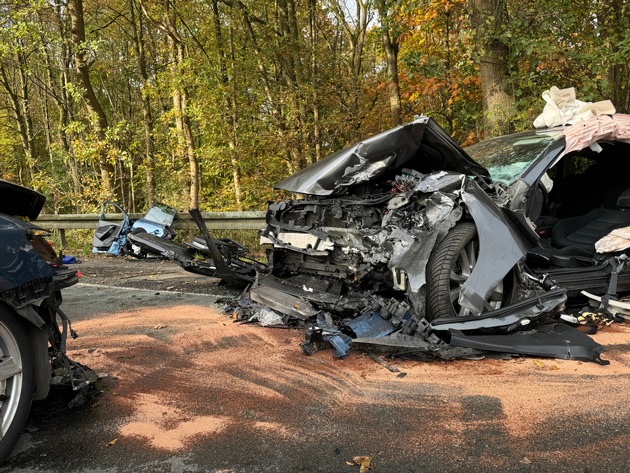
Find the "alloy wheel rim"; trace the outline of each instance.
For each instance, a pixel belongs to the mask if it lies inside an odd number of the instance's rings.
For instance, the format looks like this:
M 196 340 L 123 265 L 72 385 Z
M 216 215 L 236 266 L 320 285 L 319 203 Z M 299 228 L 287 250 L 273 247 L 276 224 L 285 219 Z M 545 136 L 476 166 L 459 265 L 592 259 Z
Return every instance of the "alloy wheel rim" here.
M 0 431 L 2 438 L 4 436 L 11 425 L 17 411 L 23 382 L 22 375 L 22 362 L 16 339 L 6 325 L 0 322 L 0 418 L 1 422 Z

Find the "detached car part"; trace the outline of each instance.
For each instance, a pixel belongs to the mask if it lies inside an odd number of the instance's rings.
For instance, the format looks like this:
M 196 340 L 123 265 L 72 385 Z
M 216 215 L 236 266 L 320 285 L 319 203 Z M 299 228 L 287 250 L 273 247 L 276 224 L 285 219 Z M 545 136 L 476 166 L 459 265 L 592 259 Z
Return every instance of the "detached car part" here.
M 239 287 L 244 287 L 254 281 L 257 271 L 264 273 L 268 270 L 266 265 L 247 256 L 247 249 L 235 241 L 228 239 L 216 239 L 211 236 L 198 209 L 190 209 L 190 214 L 197 225 L 202 235 L 195 238 L 190 244 L 182 244 L 145 232 L 131 232 L 127 237 L 132 247 L 137 248 L 142 252 L 154 254 L 174 261 L 187 271 L 194 273 L 221 279 L 224 283 Z
M 188 245 L 172 241 L 176 232 L 171 228 L 177 212 L 175 208 L 159 203 L 152 206 L 143 218 L 132 221 L 122 207 L 112 202 L 105 202 L 102 207 L 101 216 L 93 240 L 93 253 L 120 255 L 129 255 L 139 258 L 143 258 L 152 255 L 172 260 L 189 272 L 219 278 L 224 282 L 241 288 L 254 281 L 257 270 L 265 273 L 267 266 L 247 256 L 248 251 L 244 246 L 230 239 L 214 239 L 210 235 L 198 209 L 189 210 L 202 235 L 193 239 Z M 113 208 L 120 216 L 121 220 L 112 220 L 105 211 Z

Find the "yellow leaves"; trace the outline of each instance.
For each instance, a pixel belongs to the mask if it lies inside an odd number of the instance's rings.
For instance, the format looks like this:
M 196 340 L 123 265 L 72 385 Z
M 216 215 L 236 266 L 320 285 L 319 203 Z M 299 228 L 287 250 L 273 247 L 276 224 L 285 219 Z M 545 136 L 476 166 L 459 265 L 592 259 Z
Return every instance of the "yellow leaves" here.
M 431 0 L 419 3 L 414 1 L 413 5 L 409 5 L 404 0 L 398 7 L 400 12 L 397 16 L 400 22 L 409 27 L 413 27 L 417 26 L 424 27 L 429 23 L 435 22 L 437 20 L 443 20 L 447 14 L 451 14 L 455 11 L 463 11 L 460 7 L 465 4 L 465 0 Z
M 359 473 L 366 473 L 375 466 L 372 461 L 373 456 L 354 456 L 351 462 L 349 461 L 345 462 L 349 466 L 356 466 L 356 465 L 360 466 Z
M 540 360 L 534 359 L 533 362 L 536 368 L 536 369 L 546 371 L 556 371 L 560 369 L 557 365 L 553 363 L 549 364 L 544 362 Z
M 465 138 L 462 142 L 460 146 L 465 147 L 474 144 L 477 140 L 476 132 L 475 131 L 471 131 Z

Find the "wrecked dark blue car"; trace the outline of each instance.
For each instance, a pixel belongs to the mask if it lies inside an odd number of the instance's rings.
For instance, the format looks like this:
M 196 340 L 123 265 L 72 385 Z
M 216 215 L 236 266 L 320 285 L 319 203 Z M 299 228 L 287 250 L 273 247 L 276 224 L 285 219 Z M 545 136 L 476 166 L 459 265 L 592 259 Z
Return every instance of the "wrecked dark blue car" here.
M 68 407 L 76 407 L 86 402 L 89 397 L 96 394 L 94 384 L 98 376 L 88 368 L 73 361 L 66 354 L 67 335 L 76 336 L 66 315 L 61 308 L 62 299 L 61 290 L 78 283 L 77 271 L 62 265 L 59 257 L 45 239 L 50 233 L 31 222 L 37 218 L 45 202 L 45 197 L 37 192 L 0 179 L 0 240 L 2 247 L 0 254 L 0 464 L 8 457 L 26 425 L 32 401 L 45 399 L 51 390 L 70 390 Z

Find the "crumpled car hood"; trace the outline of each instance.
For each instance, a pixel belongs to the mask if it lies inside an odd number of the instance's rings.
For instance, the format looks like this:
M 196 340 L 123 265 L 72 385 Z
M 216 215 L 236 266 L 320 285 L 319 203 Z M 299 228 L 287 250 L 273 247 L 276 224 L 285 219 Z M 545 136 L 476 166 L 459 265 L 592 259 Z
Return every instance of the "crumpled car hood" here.
M 0 196 L 3 196 L 0 200 L 0 213 L 17 216 L 26 217 L 30 220 L 35 220 L 41 211 L 45 202 L 44 196 L 35 191 L 4 180 L 0 180 Z
M 317 162 L 279 183 L 276 188 L 295 193 L 324 196 L 341 192 L 344 188 L 369 182 L 388 173 L 394 173 L 404 167 L 412 168 L 424 173 L 439 170 L 453 171 L 470 176 L 477 176 L 482 181 L 490 182 L 490 176 L 487 170 L 476 162 L 440 128 L 432 118 L 422 117 L 413 122 L 402 125 L 374 136 L 335 153 Z

